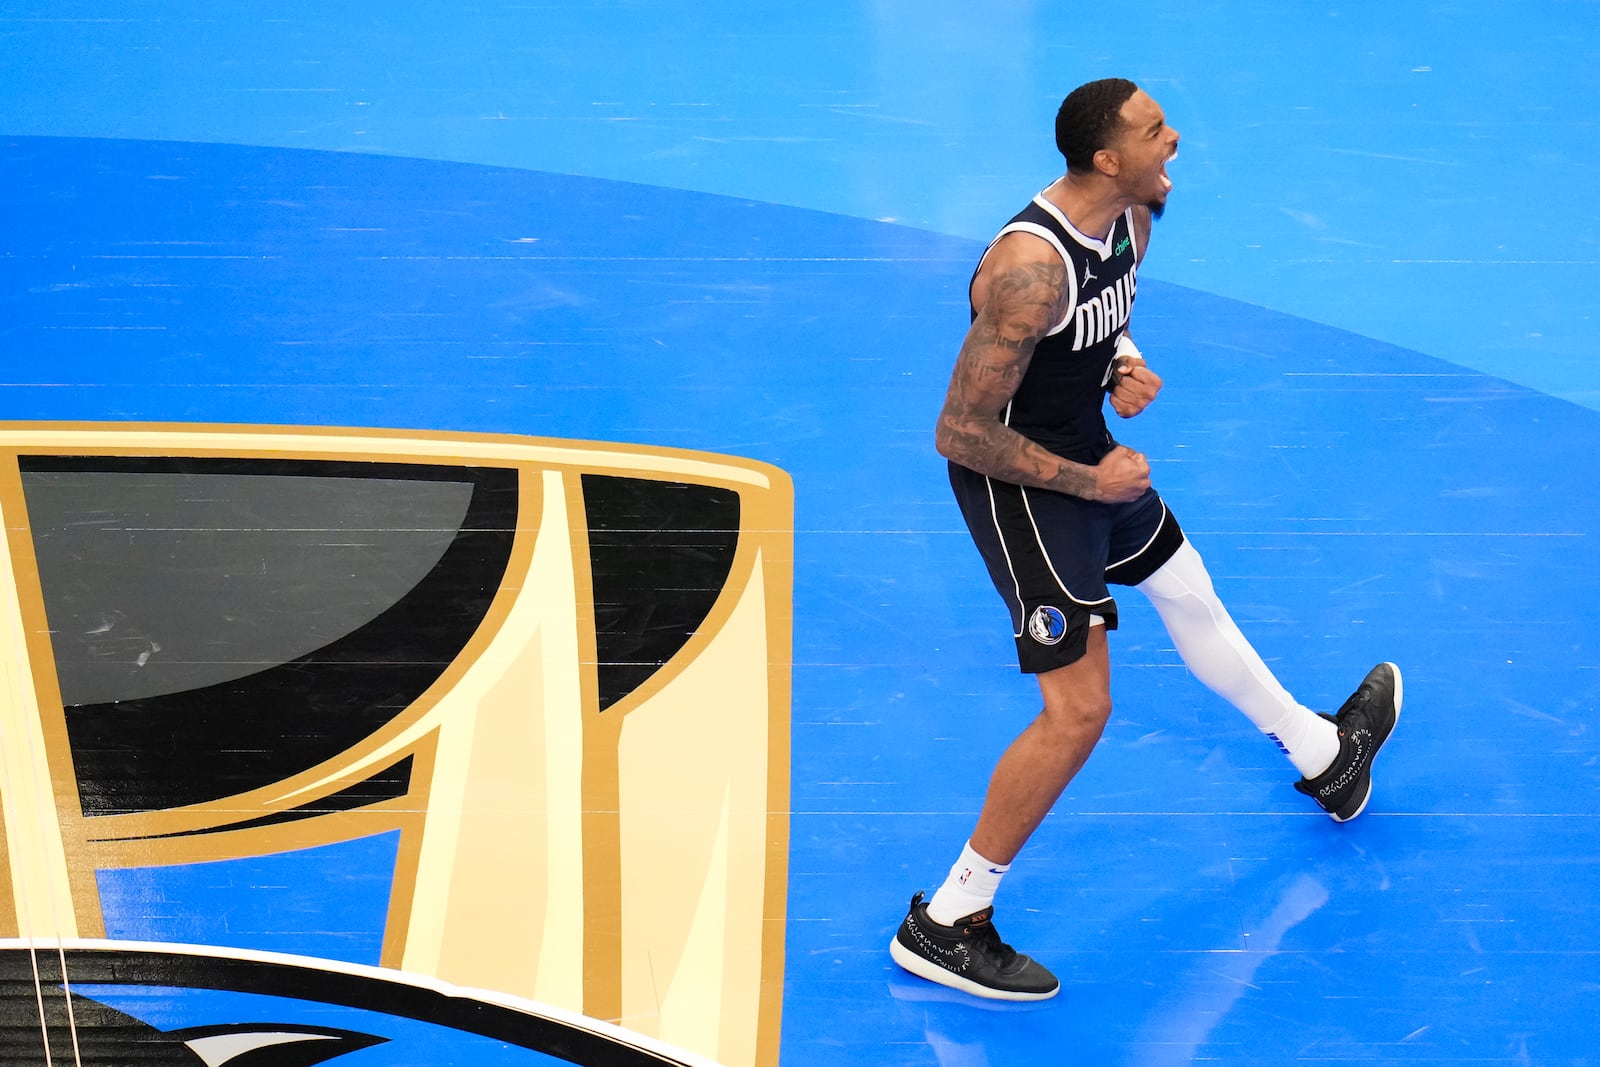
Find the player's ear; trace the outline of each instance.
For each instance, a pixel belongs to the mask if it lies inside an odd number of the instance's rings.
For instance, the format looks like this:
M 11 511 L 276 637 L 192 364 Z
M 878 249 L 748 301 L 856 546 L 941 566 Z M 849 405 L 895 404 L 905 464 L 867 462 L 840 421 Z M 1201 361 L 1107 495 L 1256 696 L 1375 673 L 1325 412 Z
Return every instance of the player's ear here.
M 1094 154 L 1093 161 L 1096 169 L 1109 177 L 1116 177 L 1120 172 L 1120 156 L 1114 151 L 1110 149 L 1100 149 Z

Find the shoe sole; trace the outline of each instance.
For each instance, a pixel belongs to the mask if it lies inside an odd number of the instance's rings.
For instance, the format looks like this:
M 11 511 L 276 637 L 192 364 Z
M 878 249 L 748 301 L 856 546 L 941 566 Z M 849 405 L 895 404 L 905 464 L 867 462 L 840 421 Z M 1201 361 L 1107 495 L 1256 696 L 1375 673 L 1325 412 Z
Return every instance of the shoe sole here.
M 890 942 L 890 953 L 893 960 L 904 969 L 913 974 L 938 984 L 986 999 L 1013 1001 L 1035 1001 L 1048 999 L 1055 996 L 1060 990 L 1059 982 L 1052 990 L 1041 993 L 997 989 L 979 984 L 956 974 L 927 960 L 904 947 L 897 938 Z
M 1401 672 L 1397 665 L 1391 662 L 1385 662 L 1391 669 L 1394 679 L 1394 721 L 1391 725 L 1390 732 L 1373 752 L 1372 762 L 1375 762 L 1377 755 L 1392 733 L 1399 720 L 1403 701 L 1403 685 Z M 1371 797 L 1371 779 L 1370 775 L 1371 763 L 1369 763 L 1367 789 L 1357 809 L 1351 815 L 1341 818 L 1337 813 L 1328 812 L 1335 822 L 1342 824 L 1352 821 L 1364 812 Z

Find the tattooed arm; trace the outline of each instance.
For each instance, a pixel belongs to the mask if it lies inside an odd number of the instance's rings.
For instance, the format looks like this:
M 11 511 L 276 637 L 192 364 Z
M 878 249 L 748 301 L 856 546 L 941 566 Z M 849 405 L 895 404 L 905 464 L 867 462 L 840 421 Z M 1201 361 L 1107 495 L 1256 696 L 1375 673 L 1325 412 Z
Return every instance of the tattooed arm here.
M 1049 489 L 1090 500 L 1113 502 L 1136 500 L 1149 485 L 1149 468 L 1143 457 L 1120 445 L 1095 466 L 1079 464 L 1053 454 L 1000 422 L 1000 415 L 1020 384 L 1037 343 L 1067 311 L 1066 268 L 1050 245 L 1028 234 L 1006 235 L 990 252 L 974 283 L 973 298 L 978 311 L 958 356 L 936 432 L 937 451 L 951 461 L 1002 481 Z

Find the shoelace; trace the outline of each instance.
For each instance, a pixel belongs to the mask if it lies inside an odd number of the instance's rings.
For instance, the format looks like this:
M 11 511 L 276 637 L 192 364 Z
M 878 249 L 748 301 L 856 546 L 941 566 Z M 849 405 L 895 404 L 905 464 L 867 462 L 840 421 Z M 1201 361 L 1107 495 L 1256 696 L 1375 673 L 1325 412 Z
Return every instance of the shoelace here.
M 991 923 L 975 930 L 974 935 L 980 943 L 995 959 L 999 967 L 1004 968 L 1010 966 L 1017 954 L 1010 946 L 1002 941 L 996 929 Z
M 1366 716 L 1370 715 L 1372 706 L 1378 698 L 1377 687 L 1370 683 L 1363 683 L 1358 689 L 1345 703 L 1340 710 L 1340 714 L 1350 711 Z

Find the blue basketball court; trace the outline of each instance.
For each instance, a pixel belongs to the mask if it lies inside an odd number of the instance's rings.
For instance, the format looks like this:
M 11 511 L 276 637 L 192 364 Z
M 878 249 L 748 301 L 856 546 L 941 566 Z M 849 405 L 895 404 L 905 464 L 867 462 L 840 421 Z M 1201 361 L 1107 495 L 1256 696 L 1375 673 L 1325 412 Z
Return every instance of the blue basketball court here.
M 1600 222 L 1589 181 L 1600 166 L 1600 5 L 1588 0 L 1328 5 L 826 3 L 776 9 L 729 3 L 286 5 L 41 0 L 0 4 L 0 421 L 22 424 L 369 428 L 504 435 L 712 453 L 780 468 L 793 482 L 791 644 L 777 647 L 789 684 L 785 871 L 776 1015 L 762 1065 L 1267 1064 L 1593 1064 L 1600 1055 L 1600 622 L 1600 497 Z M 1191 678 L 1145 599 L 1125 590 L 1111 647 L 1116 708 L 1102 744 L 1014 865 L 996 904 L 1000 931 L 1061 976 L 1062 994 L 1038 1005 L 995 1005 L 901 973 L 886 948 L 913 891 L 935 889 L 972 828 L 994 760 L 1037 711 L 1038 688 L 1017 673 L 1008 622 L 952 500 L 932 429 L 967 321 L 966 283 L 989 235 L 1062 169 L 1050 135 L 1056 105 L 1077 83 L 1114 74 L 1140 82 L 1183 136 L 1170 203 L 1144 263 L 1133 331 L 1166 388 L 1118 437 L 1141 451 L 1243 631 L 1301 702 L 1332 712 L 1377 661 L 1404 668 L 1406 705 L 1362 818 L 1337 826 L 1291 788 L 1296 772 L 1247 720 Z M 407 850 L 388 830 L 288 853 L 96 872 L 104 939 L 285 952 L 367 968 L 382 963 L 389 874 Z M 263 1020 L 215 991 L 188 1017 L 180 994 L 100 998 L 158 1031 Z M 496 1062 L 470 1042 L 410 1059 L 396 1036 L 327 1063 Z

